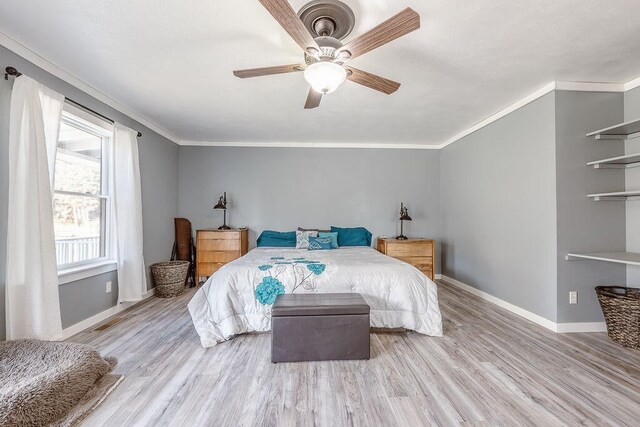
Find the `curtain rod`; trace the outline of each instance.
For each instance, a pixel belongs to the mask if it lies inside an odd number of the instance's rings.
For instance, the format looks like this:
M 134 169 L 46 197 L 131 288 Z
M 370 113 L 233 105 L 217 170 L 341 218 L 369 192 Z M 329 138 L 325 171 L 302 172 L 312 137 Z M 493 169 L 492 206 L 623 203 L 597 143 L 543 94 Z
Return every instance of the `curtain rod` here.
M 69 98 L 65 97 L 65 101 L 69 102 L 74 105 L 83 109 L 111 123 L 115 123 L 113 120 L 99 113 L 94 110 L 79 103 Z M 18 77 L 22 75 L 16 68 L 9 66 L 5 68 L 5 80 L 8 80 L 9 76 L 14 77 Z M 138 131 L 137 133 L 137 137 L 141 137 L 142 133 Z

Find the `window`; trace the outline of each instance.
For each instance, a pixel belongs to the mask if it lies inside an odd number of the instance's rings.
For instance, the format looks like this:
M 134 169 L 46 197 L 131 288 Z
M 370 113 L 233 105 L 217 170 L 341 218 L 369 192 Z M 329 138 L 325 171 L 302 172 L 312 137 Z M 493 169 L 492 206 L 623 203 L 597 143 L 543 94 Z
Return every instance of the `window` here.
M 58 271 L 100 263 L 113 259 L 111 231 L 111 209 L 109 165 L 111 136 L 111 124 L 73 107 L 65 105 L 60 127 L 55 166 L 53 203 L 54 226 Z

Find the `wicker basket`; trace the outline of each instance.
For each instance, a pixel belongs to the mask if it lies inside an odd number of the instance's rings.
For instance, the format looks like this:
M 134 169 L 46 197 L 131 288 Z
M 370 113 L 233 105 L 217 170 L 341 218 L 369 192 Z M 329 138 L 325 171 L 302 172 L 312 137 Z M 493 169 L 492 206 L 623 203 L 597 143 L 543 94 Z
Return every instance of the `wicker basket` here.
M 640 289 L 615 286 L 600 286 L 595 288 L 606 322 L 608 335 L 612 340 L 625 347 L 640 349 Z
M 182 293 L 184 290 L 189 267 L 189 261 L 170 261 L 152 264 L 150 267 L 153 279 L 156 286 L 156 295 L 161 298 L 167 298 L 174 297 Z

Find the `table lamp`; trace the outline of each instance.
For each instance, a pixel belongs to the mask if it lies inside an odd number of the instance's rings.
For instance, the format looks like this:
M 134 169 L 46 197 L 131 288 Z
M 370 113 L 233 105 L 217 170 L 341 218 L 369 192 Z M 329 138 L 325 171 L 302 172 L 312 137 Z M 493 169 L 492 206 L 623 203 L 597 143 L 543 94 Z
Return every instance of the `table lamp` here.
M 220 196 L 218 203 L 212 208 L 215 209 L 222 209 L 224 212 L 224 216 L 223 225 L 217 228 L 221 230 L 231 229 L 231 227 L 226 225 L 226 217 L 227 203 L 226 192 L 224 192 L 223 196 Z
M 401 240 L 407 240 L 407 236 L 403 236 L 403 222 L 406 221 L 412 221 L 412 218 L 408 215 L 408 210 L 404 205 L 402 201 L 401 203 L 400 217 L 399 219 L 401 222 L 401 231 L 400 235 L 397 236 L 396 239 Z

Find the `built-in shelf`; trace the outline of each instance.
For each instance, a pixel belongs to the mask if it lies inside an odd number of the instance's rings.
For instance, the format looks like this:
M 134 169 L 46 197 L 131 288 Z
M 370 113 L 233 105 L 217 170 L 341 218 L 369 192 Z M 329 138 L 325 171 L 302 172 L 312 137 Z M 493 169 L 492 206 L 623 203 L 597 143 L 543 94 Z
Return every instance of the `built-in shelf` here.
M 631 168 L 640 166 L 640 153 L 635 153 L 606 159 L 598 160 L 587 163 L 588 166 L 592 166 L 596 169 L 620 169 Z
M 593 194 L 589 194 L 588 197 L 593 199 L 595 201 L 608 201 L 631 200 L 635 200 L 635 198 L 640 197 L 640 189 L 635 191 L 631 191 L 613 192 Z
M 566 260 L 582 259 L 603 261 L 608 262 L 630 265 L 640 265 L 640 253 L 622 252 L 595 252 L 591 253 L 567 253 Z
M 591 137 L 592 135 L 595 139 L 606 140 L 622 140 L 640 137 L 640 119 L 635 120 L 622 123 L 602 129 L 588 133 L 586 136 Z

